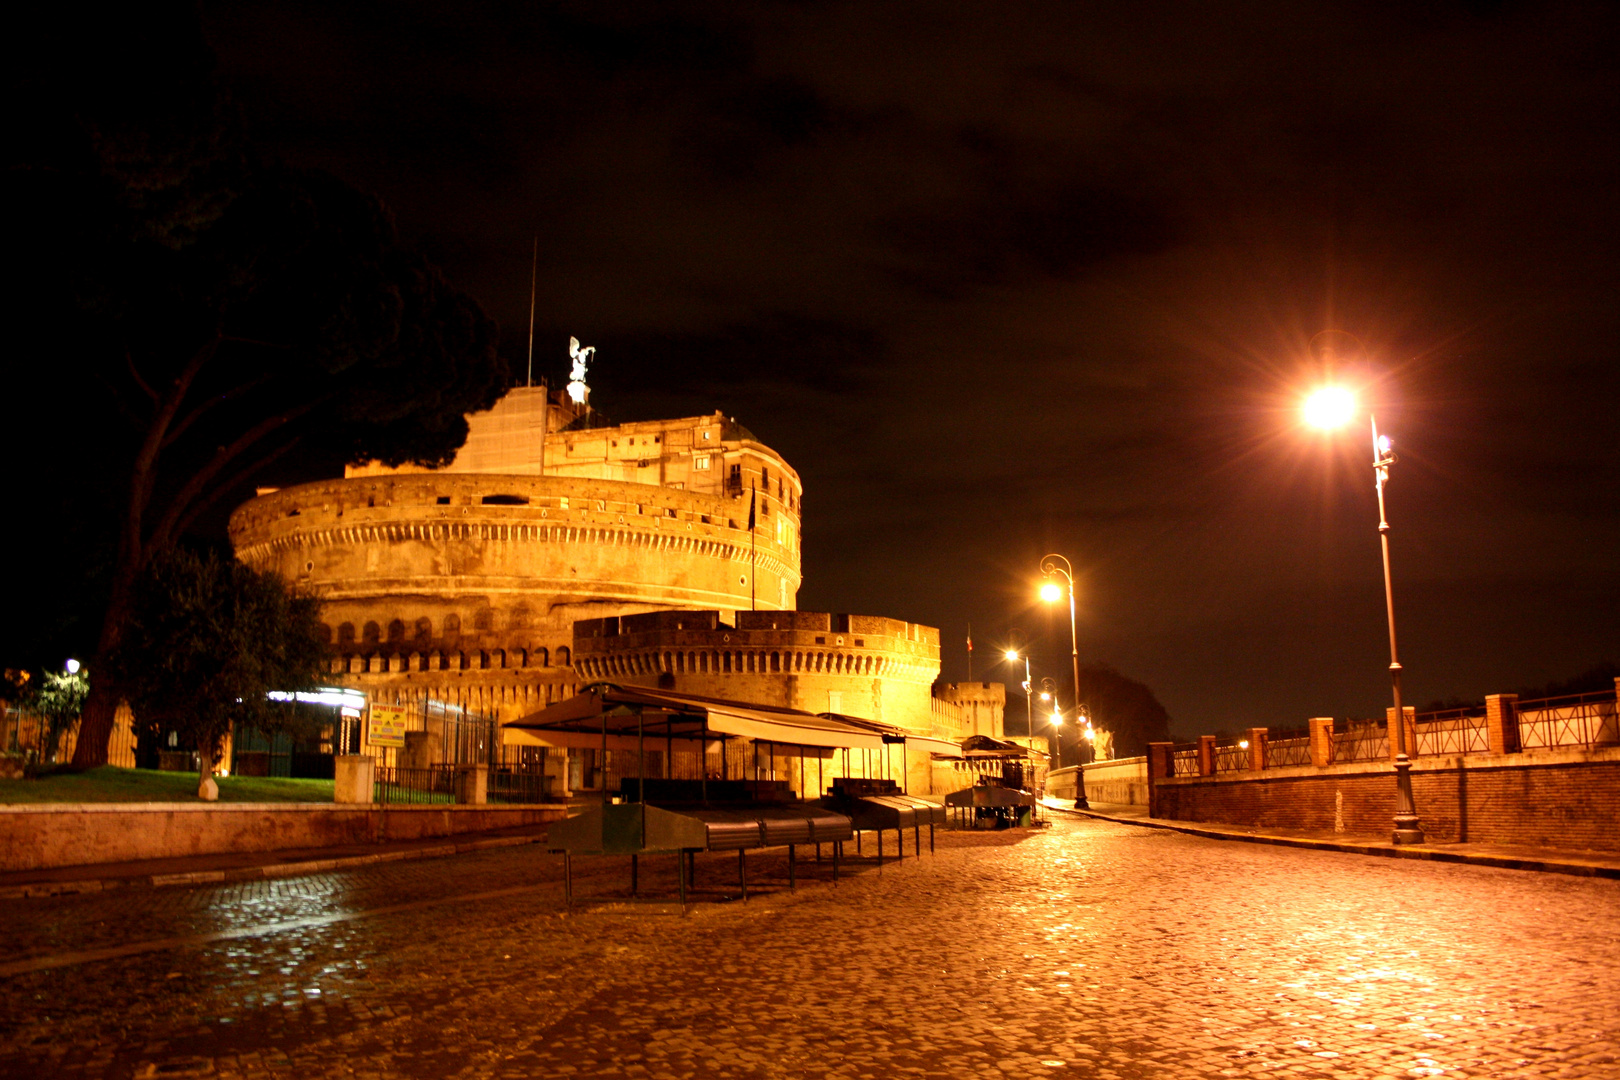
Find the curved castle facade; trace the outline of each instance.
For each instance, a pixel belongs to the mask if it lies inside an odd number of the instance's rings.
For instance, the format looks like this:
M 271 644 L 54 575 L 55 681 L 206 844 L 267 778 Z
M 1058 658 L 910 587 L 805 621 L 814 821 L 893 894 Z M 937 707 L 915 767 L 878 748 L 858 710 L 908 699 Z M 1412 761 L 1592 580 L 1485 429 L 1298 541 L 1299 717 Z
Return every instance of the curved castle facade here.
M 488 413 L 469 418 L 473 433 L 455 463 L 443 470 L 355 467 L 343 478 L 263 492 L 232 514 L 229 532 L 239 558 L 258 569 L 270 569 L 321 597 L 323 625 L 334 652 L 334 671 L 377 701 L 407 704 L 437 700 L 505 720 L 574 693 L 573 626 L 576 620 L 672 608 L 711 607 L 731 617 L 741 609 L 792 609 L 800 582 L 798 476 L 779 456 L 721 415 L 598 428 L 580 427 L 580 413 L 541 390 L 517 389 Z

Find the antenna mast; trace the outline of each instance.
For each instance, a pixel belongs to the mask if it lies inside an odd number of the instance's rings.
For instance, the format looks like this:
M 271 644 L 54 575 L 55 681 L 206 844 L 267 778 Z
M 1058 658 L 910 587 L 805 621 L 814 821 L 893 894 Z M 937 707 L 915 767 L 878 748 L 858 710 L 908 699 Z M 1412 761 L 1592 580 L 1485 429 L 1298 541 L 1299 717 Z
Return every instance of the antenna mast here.
M 528 361 L 526 385 L 532 388 L 532 369 L 536 296 L 538 238 L 537 233 L 534 238 L 531 266 L 531 303 L 529 317 L 528 342 Z

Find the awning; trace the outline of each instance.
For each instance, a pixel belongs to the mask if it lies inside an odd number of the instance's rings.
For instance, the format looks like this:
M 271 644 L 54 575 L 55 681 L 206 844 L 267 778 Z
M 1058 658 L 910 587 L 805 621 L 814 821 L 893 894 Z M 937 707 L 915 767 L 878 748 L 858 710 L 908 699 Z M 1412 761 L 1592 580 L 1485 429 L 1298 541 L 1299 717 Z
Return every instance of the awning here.
M 960 755 L 960 747 L 952 741 L 914 734 L 904 729 L 876 721 L 834 713 L 822 713 L 821 716 L 839 721 L 880 734 L 886 744 L 904 743 L 907 748 L 934 753 L 947 753 L 953 756 Z
M 643 737 L 650 740 L 679 739 L 699 740 L 716 736 L 746 737 L 757 741 L 787 745 L 878 750 L 884 743 L 883 734 L 836 717 L 815 715 L 804 711 L 601 683 L 592 685 L 574 697 L 502 726 L 514 744 L 600 748 L 606 735 L 609 749 L 636 749 Z

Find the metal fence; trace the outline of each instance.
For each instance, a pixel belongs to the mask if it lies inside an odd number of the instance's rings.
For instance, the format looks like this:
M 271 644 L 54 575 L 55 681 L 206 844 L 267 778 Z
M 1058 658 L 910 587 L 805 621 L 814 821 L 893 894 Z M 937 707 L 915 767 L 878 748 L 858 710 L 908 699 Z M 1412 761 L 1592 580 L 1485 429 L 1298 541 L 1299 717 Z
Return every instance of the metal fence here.
M 1387 725 L 1375 722 L 1351 723 L 1344 732 L 1335 731 L 1332 737 L 1332 763 L 1390 760 L 1391 756 Z
M 1489 752 L 1489 740 L 1483 708 L 1463 708 L 1416 714 L 1414 729 L 1414 744 L 1410 749 L 1412 757 Z
M 487 797 L 490 802 L 513 803 L 536 803 L 550 800 L 554 778 L 543 774 L 539 769 L 507 766 L 492 766 L 489 771 Z
M 456 798 L 455 778 L 456 766 L 452 764 L 441 764 L 422 768 L 410 768 L 393 766 L 376 768 L 374 801 L 384 804 L 411 804 L 454 803 Z
M 1601 692 L 1517 702 L 1519 739 L 1522 748 L 1587 747 L 1620 745 L 1620 719 L 1617 715 L 1616 695 L 1611 692 Z
M 1301 737 L 1293 737 L 1268 740 L 1265 764 L 1267 768 L 1276 768 L 1312 765 L 1309 735 Z
M 1176 746 L 1172 756 L 1172 776 L 1200 776 L 1200 771 L 1197 744 Z
M 1222 746 L 1218 745 L 1215 750 L 1215 770 L 1217 774 L 1229 772 L 1244 771 L 1250 769 L 1251 759 L 1249 746 L 1240 744 L 1231 744 Z

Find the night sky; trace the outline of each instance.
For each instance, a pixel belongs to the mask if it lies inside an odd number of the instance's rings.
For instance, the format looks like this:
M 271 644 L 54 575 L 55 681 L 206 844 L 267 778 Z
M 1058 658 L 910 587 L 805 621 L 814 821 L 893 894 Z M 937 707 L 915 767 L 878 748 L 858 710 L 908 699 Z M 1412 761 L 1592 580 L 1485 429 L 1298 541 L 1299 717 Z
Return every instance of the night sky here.
M 1401 455 L 1388 495 L 1407 702 L 1482 695 L 1569 676 L 1620 654 L 1620 366 L 1617 362 L 1619 16 L 1607 4 L 975 4 L 204 4 L 207 35 L 259 148 L 294 164 L 326 168 L 391 204 L 401 228 L 501 322 L 504 351 L 523 371 L 532 238 L 540 238 L 535 377 L 563 378 L 568 334 L 598 348 L 592 402 L 616 421 L 724 410 L 786 456 L 805 481 L 803 609 L 890 615 L 942 627 L 944 677 L 964 679 L 971 621 L 977 678 L 1018 681 L 993 659 L 1016 629 L 1034 648 L 1037 674 L 1067 678 L 1068 628 L 1033 597 L 1042 553 L 1064 552 L 1079 571 L 1079 653 L 1147 682 L 1170 711 L 1177 735 L 1383 712 L 1389 663 L 1366 423 L 1329 438 L 1299 426 L 1298 398 L 1322 373 L 1319 331 L 1337 329 L 1336 375 L 1358 382 Z

